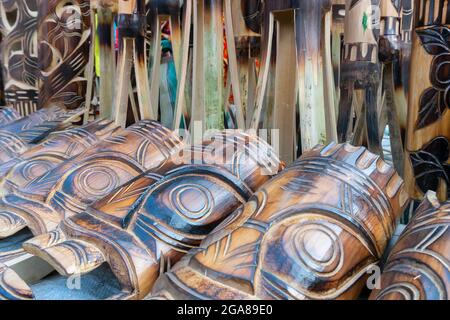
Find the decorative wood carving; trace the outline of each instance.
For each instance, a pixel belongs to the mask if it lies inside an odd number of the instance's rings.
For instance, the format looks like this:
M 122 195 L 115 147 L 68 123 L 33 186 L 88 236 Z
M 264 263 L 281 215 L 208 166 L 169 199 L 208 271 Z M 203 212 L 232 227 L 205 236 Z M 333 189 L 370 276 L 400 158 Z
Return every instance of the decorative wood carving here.
M 251 129 L 257 129 L 264 120 L 263 114 L 269 115 L 273 113 L 273 119 L 269 119 L 270 127 L 280 130 L 280 150 L 281 158 L 289 163 L 295 159 L 297 154 L 296 129 L 296 114 L 295 109 L 297 98 L 299 102 L 301 141 L 302 150 L 306 150 L 321 142 L 336 140 L 335 112 L 333 94 L 331 57 L 329 40 L 330 36 L 329 23 L 331 8 L 331 0 L 309 1 L 295 0 L 277 1 L 265 1 L 264 6 L 261 49 L 262 53 L 262 60 L 256 93 L 254 114 L 251 125 Z M 297 65 L 297 72 L 292 72 L 292 67 Z M 276 48 L 276 61 L 272 63 Z M 274 86 L 273 91 L 269 90 L 270 86 Z M 273 104 L 274 110 L 269 109 Z
M 89 53 L 91 30 L 89 0 L 48 0 L 39 2 L 38 30 L 39 52 L 40 85 L 39 92 L 39 105 L 43 108 L 55 105 L 70 110 L 85 106 L 87 83 L 84 73 L 89 60 Z
M 12 184 L 7 186 L 11 188 L 0 202 L 1 210 L 14 221 L 19 217 L 22 222 L 19 230 L 17 227 L 13 228 L 5 221 L 0 226 L 1 233 L 5 236 L 12 235 L 22 228 L 27 227 L 36 235 L 52 231 L 62 219 L 81 211 L 98 199 L 106 195 L 122 184 L 149 170 L 157 168 L 182 147 L 182 143 L 174 133 L 153 121 L 142 121 L 126 129 L 122 129 L 84 152 L 78 156 L 49 171 L 45 174 L 33 180 L 24 188 L 18 189 Z M 6 230 L 11 230 L 7 234 Z
M 60 132 L 52 133 L 45 141 L 22 154 L 1 165 L 0 166 L 0 194 L 4 194 L 8 190 L 15 189 L 19 190 L 26 187 L 36 179 L 43 175 L 64 162 L 75 157 L 94 145 L 106 138 L 109 138 L 118 128 L 109 121 L 100 120 L 91 123 L 87 125 Z M 14 187 L 8 187 L 9 184 Z
M 450 6 L 449 1 L 432 1 L 420 1 L 415 14 L 415 36 L 413 40 L 409 97 L 409 106 L 405 163 L 406 181 L 410 195 L 416 199 L 420 199 L 429 190 L 436 191 L 441 201 L 447 199 L 450 193 L 450 166 L 449 162 L 450 152 L 450 100 L 448 79 L 450 78 L 450 27 L 450 17 L 444 9 Z
M 401 235 L 399 240 L 390 254 L 382 275 L 380 283 L 381 287 L 372 292 L 371 299 L 388 300 L 449 300 L 450 294 L 450 202 L 440 204 L 434 193 L 429 192 L 418 209 L 415 216 Z
M 112 298 L 119 299 L 142 298 L 148 294 L 160 272 L 178 260 L 190 249 L 198 246 L 203 238 L 236 209 L 249 198 L 258 187 L 266 182 L 282 167 L 269 146 L 258 138 L 239 132 L 219 133 L 203 145 L 185 149 L 181 159 L 176 158 L 153 172 L 149 172 L 131 181 L 90 206 L 85 212 L 79 213 L 65 220 L 56 231 L 32 239 L 23 244 L 26 251 L 41 257 L 51 264 L 61 274 L 67 276 L 77 273 L 88 273 L 107 261 L 122 286 L 123 293 Z M 78 259 L 80 253 L 84 258 Z
M 152 299 L 353 299 L 358 297 L 367 277 L 366 269 L 377 263 L 395 229 L 396 222 L 408 201 L 407 193 L 403 189 L 403 183 L 398 174 L 377 156 L 360 147 L 333 144 L 326 147 L 317 147 L 303 155 L 301 159 L 262 187 L 246 204 L 212 232 L 201 244 L 201 249 L 192 251 L 168 272 L 159 278 L 153 289 Z
M 20 117 L 20 114 L 14 109 L 12 108 L 6 107 L 0 109 L 0 126 L 2 126 L 15 121 L 16 119 L 17 121 Z
M 25 300 L 32 299 L 33 296 L 31 291 L 24 281 L 11 269 L 4 265 L 0 263 L 0 300 L 18 300 L 16 299 Z
M 346 8 L 344 42 L 344 55 L 341 70 L 341 94 L 338 121 L 338 138 L 340 142 L 348 141 L 353 136 L 355 144 L 360 139 L 355 132 L 366 131 L 367 143 L 370 150 L 378 154 L 382 154 L 379 126 L 378 97 L 377 93 L 380 82 L 381 70 L 378 55 L 378 43 L 380 31 L 380 23 L 379 8 L 380 0 L 346 0 Z M 365 108 L 359 105 L 357 110 L 353 110 L 354 89 L 365 91 Z M 359 119 L 353 129 L 353 116 L 354 112 Z
M 66 128 L 75 114 L 56 107 L 40 110 L 0 128 L 0 165 L 17 157 L 29 149 L 34 144 L 39 143 L 48 136 L 49 133 Z
M 0 27 L 2 34 L 2 40 L 1 44 L 3 77 L 6 105 L 12 107 L 18 111 L 22 116 L 30 114 L 38 109 L 38 62 L 37 37 L 36 33 L 37 27 L 37 0 L 2 0 L 0 3 Z

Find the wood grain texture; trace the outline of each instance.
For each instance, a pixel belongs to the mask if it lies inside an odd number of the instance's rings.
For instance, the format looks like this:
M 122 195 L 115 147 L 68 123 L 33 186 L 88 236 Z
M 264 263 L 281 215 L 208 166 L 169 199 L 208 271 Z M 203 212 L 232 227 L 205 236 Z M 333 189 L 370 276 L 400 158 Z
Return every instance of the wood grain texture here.
M 320 146 L 304 154 L 302 158 L 262 187 L 242 208 L 238 210 L 203 241 L 200 250 L 192 251 L 168 272 L 159 278 L 152 292 L 152 299 L 351 299 L 357 298 L 365 284 L 367 268 L 377 263 L 395 229 L 396 222 L 408 201 L 401 178 L 377 156 L 368 152 L 366 148 L 332 144 L 326 147 Z
M 440 203 L 433 192 L 428 192 L 412 220 L 406 228 L 390 254 L 380 281 L 381 288 L 372 292 L 371 299 L 384 300 L 449 300 L 450 294 L 450 227 L 449 216 L 450 202 Z
M 448 81 L 450 74 L 448 66 L 450 62 L 450 16 L 444 8 L 450 7 L 449 1 L 419 1 L 415 16 L 416 23 L 415 28 L 411 61 L 411 72 L 409 94 L 409 106 L 405 161 L 405 177 L 410 195 L 419 201 L 428 190 L 436 191 L 441 202 L 446 200 L 450 194 L 450 159 L 450 111 L 450 101 Z
M 32 180 L 23 188 L 17 188 L 13 185 L 9 184 L 10 189 L 0 202 L 1 212 L 15 221 L 17 217 L 25 221 L 25 225 L 36 235 L 51 231 L 55 228 L 61 220 L 83 210 L 98 199 L 106 195 L 122 184 L 147 171 L 157 168 L 181 148 L 182 144 L 176 135 L 171 131 L 152 121 L 142 121 L 125 130 L 121 130 L 75 157 L 50 170 L 43 175 Z M 6 218 L 0 225 L 0 230 L 8 230 L 11 225 Z
M 6 105 L 14 108 L 23 116 L 30 114 L 38 109 L 38 79 L 39 75 L 38 60 L 38 45 L 36 32 L 37 28 L 37 0 L 2 0 L 0 3 L 0 29 L 2 34 L 1 51 L 2 67 Z
M 67 122 L 74 114 L 70 112 L 65 112 L 63 109 L 56 107 L 39 110 L 27 116 L 17 120 L 0 128 L 0 165 L 11 160 L 28 150 L 33 145 L 39 143 L 47 137 L 52 132 L 67 128 L 69 124 Z
M 43 235 L 28 241 L 23 245 L 26 250 L 46 260 L 65 276 L 70 275 L 76 272 L 84 273 L 99 266 L 97 255 L 91 257 L 82 250 L 79 255 L 86 258 L 82 260 L 71 258 L 76 254 L 64 254 L 68 247 L 72 250 L 91 247 L 86 253 L 99 252 L 102 257 L 101 262 L 108 263 L 122 286 L 123 294 L 115 298 L 126 299 L 142 298 L 148 294 L 160 272 L 168 268 L 191 249 L 197 247 L 204 238 L 220 223 L 249 198 L 258 187 L 268 181 L 282 166 L 272 150 L 267 144 L 255 137 L 239 132 L 226 132 L 217 134 L 201 146 L 190 147 L 184 150 L 181 159 L 175 158 L 155 171 L 147 173 L 118 188 L 102 199 L 96 202 L 85 211 L 65 220 L 56 232 Z M 72 247 L 70 243 L 79 244 Z
M 21 300 L 32 299 L 33 297 L 31 290 L 25 282 L 11 269 L 4 265 L 0 263 L 0 300 Z
M 38 30 L 39 54 L 40 86 L 39 91 L 39 106 L 43 108 L 55 105 L 70 110 L 85 106 L 87 83 L 84 73 L 89 61 L 89 54 L 91 31 L 90 6 L 88 0 L 67 1 L 63 0 L 39 1 Z
M 10 190 L 26 188 L 34 180 L 66 161 L 77 156 L 89 148 L 106 138 L 111 137 L 118 128 L 109 121 L 99 120 L 84 126 L 50 134 L 48 138 L 43 142 L 7 162 L 0 165 L 0 194 L 6 194 Z
M 0 109 L 0 126 L 2 126 L 12 122 L 19 119 L 20 118 L 20 114 L 14 109 L 9 107 L 5 107 Z

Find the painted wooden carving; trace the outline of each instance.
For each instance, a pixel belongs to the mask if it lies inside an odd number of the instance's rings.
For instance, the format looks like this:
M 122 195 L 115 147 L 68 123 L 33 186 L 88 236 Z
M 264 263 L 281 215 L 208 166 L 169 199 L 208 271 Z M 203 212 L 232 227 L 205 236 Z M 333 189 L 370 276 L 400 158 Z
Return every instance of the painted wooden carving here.
M 379 126 L 378 97 L 377 93 L 380 82 L 381 70 L 378 55 L 378 43 L 380 31 L 380 0 L 346 0 L 346 10 L 344 40 L 344 55 L 341 70 L 341 95 L 338 120 L 338 138 L 341 143 L 353 139 L 354 144 L 359 144 L 363 135 L 367 136 L 367 143 L 370 150 L 378 154 L 382 154 Z M 354 90 L 364 90 L 364 106 L 358 106 L 357 110 L 353 110 Z M 353 116 L 354 112 L 357 116 L 355 127 L 353 129 Z
M 122 293 L 112 299 L 127 299 L 142 298 L 148 294 L 160 272 L 179 260 L 189 250 L 198 246 L 203 238 L 230 214 L 249 198 L 254 191 L 276 174 L 281 166 L 272 149 L 264 142 L 255 137 L 239 132 L 218 133 L 214 138 L 200 146 L 184 149 L 181 159 L 175 158 L 157 170 L 143 175 L 115 190 L 103 199 L 96 202 L 84 212 L 75 215 L 61 223 L 58 230 L 27 241 L 24 245 L 25 250 L 46 260 L 62 275 L 69 276 L 78 273 L 85 274 L 97 268 L 106 261 L 122 286 Z M 86 257 L 80 260 L 80 256 Z
M 90 12 L 88 0 L 51 0 L 39 2 L 38 30 L 39 52 L 40 85 L 39 90 L 39 105 L 43 108 L 55 105 L 71 110 L 85 106 L 86 90 L 87 86 L 84 71 L 89 59 L 90 31 Z
M 12 122 L 19 119 L 20 117 L 19 113 L 14 109 L 12 108 L 6 107 L 0 109 L 0 126 L 2 126 Z
M 380 281 L 380 288 L 372 292 L 371 299 L 388 300 L 450 300 L 450 222 L 449 218 L 450 208 L 450 202 L 440 204 L 434 193 L 429 192 L 418 209 L 413 219 L 404 231 L 389 257 Z
M 0 27 L 2 34 L 1 50 L 2 58 L 2 67 L 6 105 L 12 107 L 18 111 L 22 116 L 30 114 L 38 109 L 38 50 L 36 30 L 37 30 L 37 0 L 2 0 L 0 3 Z
M 450 64 L 450 17 L 445 9 L 450 5 L 449 1 L 436 1 L 419 1 L 419 6 L 415 9 L 416 22 L 411 61 L 411 72 L 409 94 L 409 106 L 406 149 L 405 170 L 407 186 L 412 197 L 419 199 L 429 190 L 436 191 L 441 201 L 447 199 L 450 193 L 450 159 L 450 111 L 450 96 L 449 92 Z
M 0 194 L 8 193 L 8 190 L 19 190 L 28 186 L 33 181 L 64 162 L 80 154 L 102 140 L 111 136 L 118 128 L 109 121 L 101 120 L 90 123 L 87 125 L 60 132 L 52 133 L 45 141 L 22 154 L 1 165 L 0 166 Z
M 254 114 L 251 125 L 252 130 L 260 127 L 264 121 L 272 128 L 280 129 L 280 150 L 281 158 L 289 163 L 296 159 L 297 150 L 296 131 L 296 115 L 295 106 L 298 98 L 300 108 L 299 112 L 300 116 L 301 146 L 304 151 L 318 143 L 336 140 L 336 125 L 332 79 L 331 52 L 325 52 L 330 49 L 329 41 L 330 37 L 329 22 L 331 11 L 331 0 L 310 1 L 294 0 L 280 1 L 265 1 L 264 6 L 261 49 L 262 53 L 262 61 L 256 94 Z M 267 122 L 262 116 L 273 114 Z M 292 72 L 292 67 L 298 65 L 297 72 Z M 276 62 L 273 60 L 272 54 L 276 54 Z M 272 85 L 273 91 L 269 90 Z M 273 104 L 273 110 L 270 109 Z
M 358 297 L 367 277 L 367 269 L 377 263 L 395 229 L 396 222 L 408 201 L 407 193 L 403 189 L 403 182 L 396 172 L 377 156 L 360 147 L 333 144 L 326 147 L 317 147 L 303 155 L 301 159 L 262 187 L 245 206 L 237 211 L 202 242 L 201 249 L 192 251 L 168 272 L 159 278 L 154 287 L 151 299 L 353 299 Z
M 54 107 L 40 110 L 0 128 L 0 164 L 2 164 L 13 159 L 29 149 L 34 144 L 40 143 L 44 139 L 52 132 L 66 128 L 69 124 L 74 114 L 70 112 L 66 112 L 58 107 Z

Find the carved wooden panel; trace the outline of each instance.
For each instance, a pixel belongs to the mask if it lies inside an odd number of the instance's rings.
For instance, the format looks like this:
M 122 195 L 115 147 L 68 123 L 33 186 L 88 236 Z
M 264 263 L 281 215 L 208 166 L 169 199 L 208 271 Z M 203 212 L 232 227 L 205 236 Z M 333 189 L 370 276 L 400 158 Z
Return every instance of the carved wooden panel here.
M 85 105 L 87 81 L 83 74 L 89 59 L 89 49 L 91 32 L 90 25 L 90 13 L 89 0 L 50 0 L 48 1 L 39 1 L 38 33 L 39 49 L 39 66 L 40 72 L 39 105 L 43 108 L 56 105 L 66 109 L 76 109 Z
M 2 34 L 1 51 L 3 78 L 5 89 L 5 98 L 7 106 L 13 107 L 22 115 L 27 115 L 37 110 L 38 106 L 38 53 L 37 36 L 36 32 L 37 28 L 37 0 L 2 0 L 0 3 L 0 27 Z
M 216 134 L 213 140 L 205 143 L 202 147 L 197 146 L 183 150 L 182 159 L 175 158 L 157 170 L 144 174 L 112 192 L 104 198 L 96 202 L 85 211 L 65 220 L 57 231 L 42 235 L 26 242 L 24 248 L 29 252 L 45 259 L 61 274 L 67 276 L 77 273 L 87 273 L 97 268 L 104 262 L 108 263 L 122 286 L 123 294 L 112 298 L 143 298 L 150 290 L 160 271 L 166 269 L 192 248 L 198 247 L 202 239 L 230 214 L 249 198 L 256 189 L 267 181 L 282 168 L 272 149 L 265 143 L 257 138 L 238 132 Z M 80 260 L 80 253 L 84 258 Z
M 2 126 L 12 122 L 19 119 L 20 117 L 19 113 L 15 110 L 16 109 L 5 107 L 7 108 L 1 108 L 0 111 L 0 126 Z
M 31 114 L 16 121 L 1 127 L 0 130 L 0 164 L 2 164 L 13 159 L 29 149 L 32 144 L 37 144 L 47 137 L 49 133 L 66 128 L 69 124 L 66 122 L 72 118 L 73 114 L 57 107 L 53 107 L 39 110 Z
M 153 290 L 152 299 L 348 299 L 357 298 L 365 283 L 367 268 L 377 263 L 394 231 L 397 220 L 408 201 L 401 178 L 377 156 L 360 147 L 333 144 L 326 147 L 318 147 L 304 154 L 302 158 L 262 187 L 242 208 L 238 210 L 203 241 L 200 250 L 193 251 L 159 279 Z
M 402 234 L 398 242 L 390 254 L 382 275 L 379 289 L 373 291 L 370 299 L 389 300 L 449 300 L 450 294 L 450 202 L 440 203 L 431 191 L 426 196 L 412 220 Z
M 420 5 L 416 11 L 416 22 L 411 61 L 411 70 L 408 119 L 405 164 L 407 186 L 412 197 L 419 200 L 428 190 L 437 191 L 440 200 L 446 200 L 450 193 L 450 159 L 450 103 L 449 86 L 450 70 L 448 66 L 450 62 L 450 17 L 444 9 L 450 6 L 449 1 L 420 1 Z
M 26 187 L 33 181 L 64 162 L 80 154 L 102 140 L 111 136 L 118 128 L 109 121 L 101 120 L 90 123 L 87 125 L 60 132 L 52 133 L 45 141 L 22 154 L 7 162 L 0 165 L 0 194 L 11 188 L 19 190 Z M 7 187 L 11 185 L 14 187 Z

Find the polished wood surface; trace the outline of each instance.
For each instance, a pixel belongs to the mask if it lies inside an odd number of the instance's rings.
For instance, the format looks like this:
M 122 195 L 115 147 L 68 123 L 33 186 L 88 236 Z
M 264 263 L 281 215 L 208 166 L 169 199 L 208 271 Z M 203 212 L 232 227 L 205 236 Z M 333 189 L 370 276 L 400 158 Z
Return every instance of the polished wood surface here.
M 191 249 L 197 247 L 204 238 L 220 223 L 249 198 L 258 187 L 268 181 L 282 166 L 270 147 L 260 139 L 240 132 L 217 134 L 202 146 L 190 147 L 184 150 L 181 158 L 177 157 L 153 172 L 149 172 L 131 181 L 90 206 L 85 212 L 81 212 L 65 220 L 56 231 L 27 241 L 24 246 L 25 250 L 46 260 L 61 274 L 67 276 L 78 273 L 87 273 L 97 268 L 104 262 L 108 263 L 124 290 L 121 295 L 111 298 L 120 299 L 129 299 L 142 298 L 148 294 L 160 272 L 169 268 Z
M 34 144 L 40 143 L 43 140 L 52 132 L 63 129 L 68 127 L 72 118 L 77 113 L 66 112 L 63 109 L 56 107 L 41 109 L 27 116 L 5 125 L 0 128 L 0 165 L 15 158 L 29 149 Z
M 68 160 L 77 156 L 83 152 L 106 138 L 111 137 L 118 128 L 110 121 L 100 120 L 84 126 L 50 134 L 48 138 L 43 142 L 7 162 L 0 165 L 0 194 L 6 194 L 9 190 L 26 188 L 34 180 L 45 174 L 59 165 Z
M 367 270 L 378 262 L 395 229 L 397 220 L 409 201 L 402 180 L 397 173 L 377 156 L 360 147 L 332 144 L 326 147 L 320 146 L 304 154 L 302 158 L 266 184 L 241 208 L 234 213 L 202 242 L 200 250 L 193 250 L 169 271 L 159 278 L 149 298 L 158 299 L 353 299 L 358 297 L 365 284 L 368 275 Z
M 450 222 L 449 218 L 450 202 L 440 203 L 436 196 L 433 192 L 428 192 L 412 220 L 403 232 L 400 238 L 390 254 L 381 276 L 380 287 L 372 292 L 371 299 L 384 300 L 450 300 Z
M 35 33 L 37 28 L 37 0 L 23 0 L 19 1 L 11 0 L 5 0 L 0 2 L 0 29 L 2 34 L 1 51 L 2 68 L 6 105 L 14 108 L 23 116 L 30 114 L 38 109 L 38 45 L 37 38 Z
M 405 177 L 410 195 L 419 201 L 428 190 L 436 191 L 441 202 L 446 200 L 450 193 L 450 167 L 449 163 L 450 151 L 450 114 L 448 110 L 450 106 L 450 101 L 448 80 L 450 76 L 450 69 L 446 67 L 450 64 L 449 50 L 450 18 L 443 6 L 450 7 L 449 1 L 418 1 L 419 6 L 415 9 L 415 24 L 411 62 L 411 72 L 409 92 L 408 123 L 406 136 Z
M 2 126 L 12 122 L 19 119 L 20 118 L 20 114 L 14 109 L 9 107 L 5 107 L 0 109 L 0 126 Z

